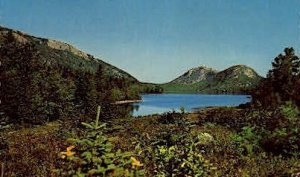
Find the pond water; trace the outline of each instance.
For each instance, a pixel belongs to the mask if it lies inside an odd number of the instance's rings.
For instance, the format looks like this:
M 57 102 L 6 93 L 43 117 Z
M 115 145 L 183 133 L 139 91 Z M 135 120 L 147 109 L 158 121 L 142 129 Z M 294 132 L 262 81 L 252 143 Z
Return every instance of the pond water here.
M 142 102 L 132 104 L 134 108 L 132 114 L 134 116 L 141 116 L 153 114 L 159 114 L 170 111 L 174 110 L 179 112 L 180 107 L 184 107 L 185 111 L 190 112 L 198 108 L 202 108 L 212 106 L 237 106 L 244 103 L 251 101 L 251 96 L 247 95 L 218 95 L 196 94 L 146 94 L 142 96 Z

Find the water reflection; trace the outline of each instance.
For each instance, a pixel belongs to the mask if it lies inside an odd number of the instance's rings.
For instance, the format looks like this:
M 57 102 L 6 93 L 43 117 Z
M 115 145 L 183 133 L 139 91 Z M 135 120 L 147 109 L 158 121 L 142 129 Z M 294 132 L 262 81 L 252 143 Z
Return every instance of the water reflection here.
M 119 105 L 109 104 L 105 104 L 103 105 L 102 106 L 101 113 L 101 117 L 105 119 L 109 119 L 122 118 L 130 117 L 132 116 L 134 112 L 138 112 L 140 107 L 139 105 L 131 104 L 123 104 Z

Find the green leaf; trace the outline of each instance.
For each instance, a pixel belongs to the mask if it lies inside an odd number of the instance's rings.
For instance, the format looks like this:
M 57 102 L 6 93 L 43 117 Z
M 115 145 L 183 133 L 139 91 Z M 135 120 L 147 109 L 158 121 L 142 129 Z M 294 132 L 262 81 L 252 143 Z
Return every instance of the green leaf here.
M 94 129 L 94 126 L 88 123 L 82 122 L 81 124 L 87 128 Z
M 117 168 L 114 164 L 110 164 L 109 166 L 108 164 L 107 170 L 113 170 Z

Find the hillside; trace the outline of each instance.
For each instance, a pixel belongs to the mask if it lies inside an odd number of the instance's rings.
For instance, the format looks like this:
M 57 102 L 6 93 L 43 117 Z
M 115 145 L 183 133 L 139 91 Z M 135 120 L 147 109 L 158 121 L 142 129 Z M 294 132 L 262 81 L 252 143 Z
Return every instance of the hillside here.
M 67 43 L 55 40 L 37 37 L 15 30 L 3 27 L 0 26 L 0 44 L 2 44 L 9 33 L 14 37 L 14 40 L 20 43 L 30 43 L 35 45 L 39 52 L 41 57 L 40 58 L 50 63 L 56 65 L 54 64 L 62 65 L 71 69 L 79 71 L 88 71 L 94 73 L 97 69 L 99 65 L 102 65 L 104 71 L 106 76 L 117 78 L 123 78 L 131 82 L 138 82 L 137 79 L 132 76 L 126 72 L 101 60 L 94 57 L 94 56 L 84 52 Z
M 31 124 L 42 124 L 49 121 L 60 119 L 60 120 L 71 119 L 75 122 L 83 117 L 86 119 L 94 116 L 95 112 L 95 107 L 99 105 L 103 106 L 102 114 L 105 114 L 105 105 L 122 100 L 139 100 L 141 93 L 156 93 L 161 92 L 161 88 L 154 84 L 142 83 L 126 72 L 76 48 L 69 44 L 59 41 L 36 37 L 14 30 L 3 27 L 0 27 L 0 52 L 2 69 L 0 70 L 1 80 L 1 88 L 0 97 L 3 104 L 1 103 L 0 122 L 4 122 L 16 124 L 21 122 Z M 105 115 L 106 118 L 111 118 L 111 115 Z
M 174 80 L 168 83 L 162 85 L 165 92 L 180 93 L 247 93 L 251 89 L 258 85 L 262 77 L 257 74 L 255 70 L 247 66 L 243 65 L 235 65 L 217 73 L 215 69 L 200 67 L 192 69 L 188 71 Z

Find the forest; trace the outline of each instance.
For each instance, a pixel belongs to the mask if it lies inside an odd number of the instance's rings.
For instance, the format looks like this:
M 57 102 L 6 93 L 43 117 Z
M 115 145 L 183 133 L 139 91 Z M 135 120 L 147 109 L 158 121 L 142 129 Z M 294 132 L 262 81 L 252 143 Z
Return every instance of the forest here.
M 87 63 L 85 66 L 81 63 L 79 68 L 70 65 L 70 63 L 60 63 L 50 58 L 51 54 L 49 49 L 46 50 L 49 56 L 45 56 L 42 52 L 41 46 L 34 43 L 21 43 L 15 39 L 13 32 L 9 31 L 2 43 L 0 50 L 2 64 L 1 71 L 1 96 L 3 116 L 0 118 L 5 119 L 6 124 L 21 124 L 25 125 L 42 124 L 50 121 L 59 120 L 72 119 L 77 122 L 77 117 L 94 117 L 97 105 L 104 106 L 119 100 L 139 100 L 141 93 L 161 93 L 162 89 L 158 86 L 153 84 L 141 83 L 130 78 L 112 76 L 105 73 L 103 64 L 93 63 L 97 65 L 95 73 Z

